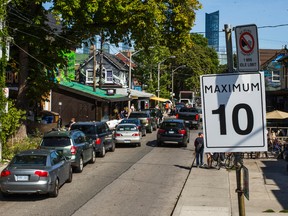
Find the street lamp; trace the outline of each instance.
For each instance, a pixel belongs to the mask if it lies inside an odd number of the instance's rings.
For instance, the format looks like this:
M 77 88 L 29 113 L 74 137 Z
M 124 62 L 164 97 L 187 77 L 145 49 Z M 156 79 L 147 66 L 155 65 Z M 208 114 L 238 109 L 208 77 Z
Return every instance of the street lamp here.
M 173 104 L 174 90 L 174 72 L 179 69 L 182 68 L 186 67 L 186 65 L 181 65 L 179 66 L 173 70 L 172 71 L 172 83 L 171 94 L 172 102 Z
M 130 92 L 131 90 L 131 86 L 132 88 L 131 81 L 132 76 L 131 74 L 131 70 L 132 64 L 131 66 L 132 56 L 134 55 L 143 50 L 144 49 L 141 49 L 137 51 L 132 54 L 130 50 L 129 53 L 129 67 L 128 82 L 128 86 Z M 131 106 L 131 102 L 129 99 L 128 101 L 128 108 L 129 110 Z M 130 98 L 130 95 L 129 96 Z
M 171 56 L 158 63 L 158 86 L 156 92 L 157 90 L 157 96 L 159 99 L 160 95 L 160 70 L 161 64 L 167 60 L 169 58 L 176 58 L 176 56 Z
M 132 54 L 130 50 L 129 53 L 129 67 L 128 82 L 128 87 L 131 92 L 131 86 L 132 88 L 131 82 L 132 76 L 131 78 L 132 74 L 132 71 L 131 73 L 132 66 L 131 64 L 132 60 L 132 56 L 138 53 L 139 53 L 139 52 L 144 50 L 144 48 L 143 48 L 139 50 L 138 50 L 133 53 Z M 128 107 L 130 110 L 131 103 L 130 99 L 128 102 Z M 148 48 L 152 48 L 154 47 L 150 47 Z

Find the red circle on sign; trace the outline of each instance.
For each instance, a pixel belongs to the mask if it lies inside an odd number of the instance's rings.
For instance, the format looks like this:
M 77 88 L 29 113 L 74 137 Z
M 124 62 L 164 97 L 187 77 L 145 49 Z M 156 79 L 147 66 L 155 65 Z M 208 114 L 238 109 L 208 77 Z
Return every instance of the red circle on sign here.
M 239 40 L 240 46 L 241 51 L 247 54 L 251 53 L 253 51 L 255 43 L 253 36 L 249 32 L 245 32 L 240 36 Z

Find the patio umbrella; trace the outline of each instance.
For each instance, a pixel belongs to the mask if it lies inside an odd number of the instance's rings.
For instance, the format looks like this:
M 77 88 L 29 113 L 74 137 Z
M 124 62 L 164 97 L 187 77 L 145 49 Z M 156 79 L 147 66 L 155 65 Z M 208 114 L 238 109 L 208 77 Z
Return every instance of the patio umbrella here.
M 285 112 L 278 110 L 274 110 L 274 111 L 266 113 L 266 119 L 284 119 L 288 118 L 288 113 L 286 112 Z

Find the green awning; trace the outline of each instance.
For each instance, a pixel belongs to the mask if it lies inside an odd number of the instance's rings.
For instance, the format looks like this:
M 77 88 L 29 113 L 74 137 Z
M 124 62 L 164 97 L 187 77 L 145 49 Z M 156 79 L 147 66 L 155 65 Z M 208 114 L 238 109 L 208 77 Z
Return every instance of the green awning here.
M 131 100 L 129 97 L 121 95 L 122 94 L 107 95 L 107 94 L 106 90 L 96 88 L 96 91 L 93 91 L 93 87 L 91 86 L 85 85 L 75 82 L 61 81 L 58 85 L 59 88 L 68 91 L 73 92 L 73 93 L 81 95 L 92 98 L 99 101 L 118 102 L 123 101 L 127 101 Z

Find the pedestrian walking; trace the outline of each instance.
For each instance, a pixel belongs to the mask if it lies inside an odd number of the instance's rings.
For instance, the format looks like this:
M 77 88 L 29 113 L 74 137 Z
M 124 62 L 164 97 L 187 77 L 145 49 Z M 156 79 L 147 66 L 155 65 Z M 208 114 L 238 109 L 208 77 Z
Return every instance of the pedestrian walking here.
M 71 119 L 68 125 L 68 130 L 71 130 L 71 126 L 75 123 L 76 123 L 76 122 L 75 118 L 71 118 Z
M 202 132 L 200 132 L 199 131 L 198 136 L 195 140 L 194 143 L 196 155 L 196 166 L 199 167 L 199 166 L 202 167 L 204 165 L 203 160 L 204 145 L 204 141 L 203 136 L 204 136 Z

